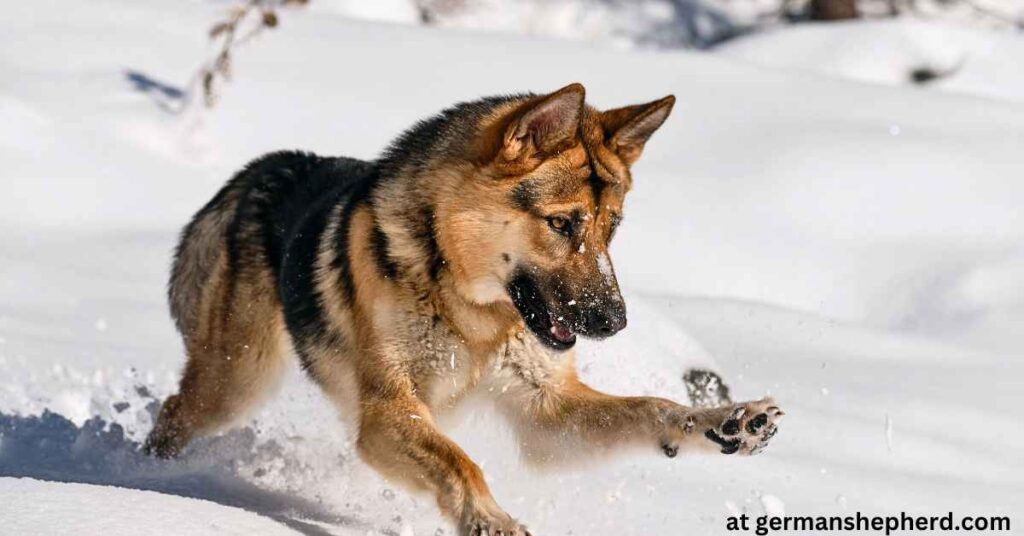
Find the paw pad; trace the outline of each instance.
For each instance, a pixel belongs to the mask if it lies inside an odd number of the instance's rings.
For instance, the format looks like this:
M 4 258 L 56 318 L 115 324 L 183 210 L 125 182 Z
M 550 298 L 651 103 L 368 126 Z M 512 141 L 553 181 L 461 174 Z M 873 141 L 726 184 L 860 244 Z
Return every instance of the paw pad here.
M 738 451 L 740 444 L 740 440 L 738 439 L 727 440 L 720 435 L 714 430 L 707 430 L 705 433 L 705 437 L 721 446 L 721 453 L 726 454 L 732 454 Z M 737 425 L 737 432 L 738 430 L 738 423 Z
M 742 453 L 752 455 L 760 452 L 765 449 L 778 430 L 776 422 L 785 414 L 778 406 L 772 405 L 770 399 L 742 404 L 732 410 L 722 424 L 717 428 L 708 429 L 704 434 L 706 438 L 719 446 L 721 453 L 726 454 Z
M 747 423 L 746 429 L 748 433 L 753 434 L 757 433 L 757 430 L 763 426 L 768 423 L 768 418 L 767 414 L 763 413 L 758 415 L 752 419 Z

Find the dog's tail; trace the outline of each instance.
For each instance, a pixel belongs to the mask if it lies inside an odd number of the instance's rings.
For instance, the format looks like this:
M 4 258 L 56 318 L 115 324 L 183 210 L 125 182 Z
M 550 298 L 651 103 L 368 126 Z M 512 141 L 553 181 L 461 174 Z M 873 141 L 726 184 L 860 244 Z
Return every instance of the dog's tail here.
M 227 261 L 227 250 L 228 230 L 235 217 L 238 201 L 242 193 L 237 178 L 230 181 L 197 213 L 181 233 L 174 257 L 168 288 L 168 296 L 171 314 L 180 332 L 187 336 L 195 329 L 200 312 L 203 291 L 217 267 Z

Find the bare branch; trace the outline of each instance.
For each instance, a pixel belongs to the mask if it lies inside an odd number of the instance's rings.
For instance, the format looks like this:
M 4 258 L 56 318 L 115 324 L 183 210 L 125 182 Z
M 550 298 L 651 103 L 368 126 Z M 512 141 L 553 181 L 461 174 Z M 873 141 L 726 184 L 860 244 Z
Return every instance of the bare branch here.
M 204 104 L 208 107 L 214 106 L 218 99 L 217 89 L 220 82 L 230 80 L 232 74 L 233 54 L 237 48 L 267 29 L 274 29 L 281 23 L 276 9 L 282 6 L 302 6 L 307 4 L 309 0 L 241 0 L 240 4 L 234 6 L 229 10 L 225 19 L 217 22 L 208 30 L 209 38 L 217 44 L 216 53 L 202 64 L 189 83 L 190 95 L 196 87 L 202 93 Z

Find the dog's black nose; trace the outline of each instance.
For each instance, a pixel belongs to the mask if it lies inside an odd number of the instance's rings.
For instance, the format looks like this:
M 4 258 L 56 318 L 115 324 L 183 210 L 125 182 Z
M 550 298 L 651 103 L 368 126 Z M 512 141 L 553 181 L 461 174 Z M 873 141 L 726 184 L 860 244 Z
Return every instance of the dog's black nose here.
M 586 313 L 585 326 L 585 335 L 597 338 L 604 338 L 609 337 L 620 331 L 626 327 L 626 316 L 624 307 L 614 307 L 610 308 L 592 309 Z

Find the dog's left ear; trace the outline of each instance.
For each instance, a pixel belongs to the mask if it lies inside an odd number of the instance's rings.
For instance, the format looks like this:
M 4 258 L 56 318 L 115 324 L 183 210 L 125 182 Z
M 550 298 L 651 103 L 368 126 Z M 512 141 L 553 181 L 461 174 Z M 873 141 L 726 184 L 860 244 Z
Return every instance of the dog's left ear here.
M 652 134 L 665 122 L 672 110 L 676 98 L 672 94 L 661 99 L 649 103 L 624 107 L 606 111 L 601 114 L 601 121 L 607 135 L 608 145 L 627 165 L 633 164 L 640 156 L 645 144 Z

